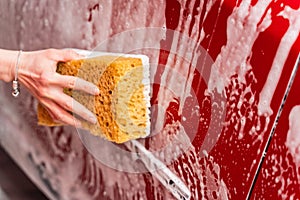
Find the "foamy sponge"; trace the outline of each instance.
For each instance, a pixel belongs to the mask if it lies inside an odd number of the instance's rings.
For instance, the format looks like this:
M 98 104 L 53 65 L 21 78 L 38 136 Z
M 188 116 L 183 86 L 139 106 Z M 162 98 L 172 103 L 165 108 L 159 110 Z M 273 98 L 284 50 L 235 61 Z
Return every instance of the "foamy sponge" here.
M 98 122 L 96 125 L 90 123 L 83 120 L 82 123 L 84 128 L 90 131 L 92 134 L 106 138 L 108 140 L 118 143 L 122 143 L 130 140 L 148 136 L 150 132 L 150 92 L 149 69 L 149 62 L 148 57 L 140 55 L 135 56 L 131 55 L 117 56 L 105 55 L 92 58 L 71 61 L 65 63 L 59 62 L 57 68 L 57 72 L 63 75 L 69 75 L 76 76 L 93 83 L 99 87 L 100 94 L 96 96 L 90 95 L 82 92 L 65 89 L 64 92 L 71 96 L 91 111 L 97 116 Z M 40 125 L 53 126 L 61 125 L 54 122 L 46 110 L 40 104 L 38 107 L 38 122 Z

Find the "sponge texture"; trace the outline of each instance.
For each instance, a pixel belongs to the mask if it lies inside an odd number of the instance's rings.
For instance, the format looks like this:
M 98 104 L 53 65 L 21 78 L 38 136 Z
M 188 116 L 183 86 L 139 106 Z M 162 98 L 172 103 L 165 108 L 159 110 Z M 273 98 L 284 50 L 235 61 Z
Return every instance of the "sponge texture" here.
M 100 56 L 92 58 L 72 61 L 64 63 L 62 62 L 58 63 L 57 72 L 63 75 L 70 75 L 78 77 L 93 83 L 99 87 L 100 94 L 96 96 L 91 95 L 78 91 L 74 91 L 70 89 L 64 89 L 65 93 L 71 96 L 91 111 L 97 116 L 98 122 L 95 126 L 83 120 L 83 127 L 89 130 L 92 134 L 106 138 L 108 140 L 118 143 L 122 143 L 132 139 L 149 136 L 149 127 L 150 123 L 149 114 L 149 96 L 147 88 L 144 83 L 149 83 L 149 77 L 145 76 L 145 69 L 141 58 L 112 56 Z M 54 126 L 60 125 L 55 123 L 45 109 L 40 104 L 38 107 L 38 121 L 39 125 Z

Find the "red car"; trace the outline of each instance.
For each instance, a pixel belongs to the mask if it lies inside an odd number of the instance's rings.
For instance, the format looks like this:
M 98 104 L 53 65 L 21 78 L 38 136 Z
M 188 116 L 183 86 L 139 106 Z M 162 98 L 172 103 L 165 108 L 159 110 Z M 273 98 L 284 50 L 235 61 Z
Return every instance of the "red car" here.
M 36 112 L 37 101 L 25 91 L 18 100 L 12 100 L 9 86 L 1 83 L 0 110 L 0 140 L 3 147 L 41 190 L 51 199 L 196 199 L 300 199 L 300 75 L 298 71 L 300 43 L 300 0 L 207 0 L 123 1 L 119 0 L 109 1 L 98 0 L 74 1 L 19 1 L 1 0 L 0 5 L 0 44 L 2 48 L 30 50 L 53 47 L 58 48 L 76 48 L 94 51 L 100 51 L 144 54 L 150 57 L 151 79 L 151 137 L 117 145 L 98 138 L 94 147 L 73 127 L 45 127 L 37 125 Z

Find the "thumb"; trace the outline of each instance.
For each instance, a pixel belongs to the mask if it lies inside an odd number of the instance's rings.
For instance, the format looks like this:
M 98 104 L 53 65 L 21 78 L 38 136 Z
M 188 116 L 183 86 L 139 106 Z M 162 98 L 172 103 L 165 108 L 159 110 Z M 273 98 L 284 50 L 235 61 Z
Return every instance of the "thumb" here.
M 62 52 L 61 56 L 62 56 L 60 61 L 67 61 L 74 60 L 83 59 L 84 57 L 84 56 L 79 54 L 75 51 L 71 49 L 66 49 L 62 50 Z

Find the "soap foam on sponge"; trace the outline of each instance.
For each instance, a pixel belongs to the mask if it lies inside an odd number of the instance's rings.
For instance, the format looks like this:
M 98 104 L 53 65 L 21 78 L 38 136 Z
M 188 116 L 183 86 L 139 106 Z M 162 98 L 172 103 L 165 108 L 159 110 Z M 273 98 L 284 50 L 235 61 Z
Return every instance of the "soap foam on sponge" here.
M 110 141 L 118 143 L 122 143 L 130 140 L 148 136 L 150 133 L 150 86 L 149 57 L 142 55 L 135 55 L 103 53 L 99 56 L 85 59 L 70 61 L 65 63 L 61 62 L 57 66 L 57 72 L 63 75 L 70 75 L 78 77 L 93 83 L 99 87 L 100 94 L 96 96 L 91 95 L 78 91 L 74 91 L 70 89 L 64 89 L 65 93 L 71 96 L 94 113 L 97 116 L 98 123 L 95 125 L 82 120 L 83 127 L 95 135 L 103 137 Z M 39 125 L 54 126 L 60 125 L 55 123 L 45 109 L 40 104 L 38 107 L 38 121 Z

